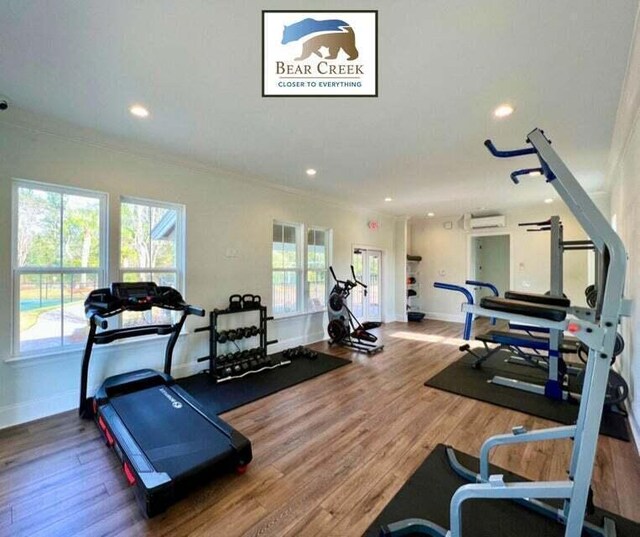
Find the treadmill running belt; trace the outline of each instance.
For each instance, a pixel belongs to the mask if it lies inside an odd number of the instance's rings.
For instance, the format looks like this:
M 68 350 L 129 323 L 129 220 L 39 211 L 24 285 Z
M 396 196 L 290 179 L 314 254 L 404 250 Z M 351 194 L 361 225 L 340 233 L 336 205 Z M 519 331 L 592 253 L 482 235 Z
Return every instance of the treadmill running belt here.
M 225 458 L 232 450 L 227 436 L 205 419 L 172 390 L 165 386 L 156 386 L 143 390 L 111 398 L 111 404 L 157 471 L 166 473 L 174 479 L 196 469 L 201 465 L 218 458 Z

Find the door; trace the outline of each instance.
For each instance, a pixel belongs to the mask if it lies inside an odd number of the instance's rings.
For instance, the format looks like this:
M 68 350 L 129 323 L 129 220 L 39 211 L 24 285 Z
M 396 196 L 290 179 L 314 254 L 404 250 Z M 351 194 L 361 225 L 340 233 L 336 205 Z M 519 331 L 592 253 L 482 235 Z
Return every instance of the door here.
M 370 321 L 381 322 L 381 314 L 382 310 L 381 297 L 381 286 L 382 252 L 378 250 L 356 248 L 353 252 L 353 263 L 354 269 L 357 279 L 367 285 L 367 293 L 365 297 L 363 288 L 359 286 L 353 289 L 351 296 L 351 309 L 360 322 Z
M 492 236 L 472 237 L 471 260 L 471 279 L 492 284 L 497 288 L 501 296 L 510 288 L 510 235 L 496 235 Z M 489 289 L 477 286 L 474 290 L 474 299 L 477 304 L 482 297 L 494 295 Z

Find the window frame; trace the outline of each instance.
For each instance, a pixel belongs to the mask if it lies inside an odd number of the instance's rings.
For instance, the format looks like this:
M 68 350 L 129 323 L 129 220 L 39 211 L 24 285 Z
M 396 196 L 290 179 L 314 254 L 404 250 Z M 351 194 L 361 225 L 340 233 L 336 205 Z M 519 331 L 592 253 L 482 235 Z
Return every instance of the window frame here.
M 274 272 L 288 272 L 295 271 L 297 275 L 297 281 L 302 283 L 302 279 L 304 276 L 304 267 L 306 263 L 306 254 L 301 244 L 301 237 L 303 240 L 305 231 L 303 224 L 284 221 L 273 219 L 271 230 L 276 225 L 294 227 L 296 231 L 296 265 L 295 269 L 289 268 L 273 268 L 273 230 L 271 233 L 271 248 L 270 252 L 271 258 L 271 279 L 272 301 L 272 311 L 276 311 L 273 305 L 273 276 Z M 299 306 L 304 298 L 303 290 L 304 284 L 297 285 L 296 294 L 296 307 L 295 311 L 291 312 L 274 313 L 274 317 L 280 317 L 293 316 L 302 313 Z
M 176 288 L 180 293 L 184 295 L 185 289 L 186 245 L 186 207 L 184 204 L 167 202 L 145 198 L 130 196 L 120 196 L 119 201 L 119 205 L 118 242 L 116 247 L 117 251 L 117 275 L 120 281 L 124 281 L 124 275 L 127 273 L 134 273 L 139 272 L 176 274 Z M 125 203 L 136 204 L 148 207 L 159 208 L 176 211 L 177 215 L 175 237 L 176 235 L 175 248 L 175 255 L 176 263 L 174 267 L 170 268 L 158 268 L 122 267 L 122 205 Z
M 303 298 L 305 306 L 303 313 L 313 313 L 326 311 L 327 307 L 326 301 L 329 293 L 330 279 L 330 275 L 329 268 L 332 264 L 333 240 L 333 236 L 332 229 L 320 226 L 310 225 L 303 226 L 304 230 L 304 293 Z M 310 286 L 308 280 L 308 274 L 309 270 L 318 271 L 322 269 L 309 268 L 308 257 L 309 252 L 308 231 L 322 231 L 325 235 L 325 247 L 326 251 L 324 273 L 325 271 L 325 282 L 326 282 L 324 306 L 319 309 L 310 309 L 308 306 L 310 299 Z
M 272 226 L 277 225 L 296 227 L 296 235 L 297 265 L 295 269 L 282 269 L 273 267 L 273 232 L 271 236 L 271 277 L 272 309 L 275 318 L 283 318 L 316 313 L 326 312 L 326 298 L 324 307 L 320 309 L 312 309 L 308 308 L 309 298 L 309 283 L 307 278 L 309 269 L 308 260 L 308 231 L 321 231 L 325 233 L 326 246 L 326 267 L 327 297 L 329 284 L 329 267 L 332 263 L 333 247 L 333 233 L 332 228 L 282 220 L 273 219 Z M 294 270 L 297 274 L 300 284 L 296 292 L 296 310 L 292 312 L 275 313 L 273 290 L 273 272 L 285 272 Z
M 20 279 L 21 275 L 54 274 L 61 274 L 64 282 L 64 275 L 89 273 L 97 275 L 97 284 L 99 288 L 105 286 L 108 278 L 109 270 L 109 221 L 108 217 L 109 203 L 109 196 L 106 192 L 78 187 L 65 186 L 49 182 L 16 178 L 12 178 L 11 223 L 11 282 L 12 306 L 10 355 L 14 358 L 19 359 L 52 354 L 57 354 L 81 349 L 85 344 L 64 344 L 64 333 L 61 333 L 61 345 L 28 351 L 20 351 Z M 59 267 L 18 267 L 18 261 L 19 189 L 24 188 L 57 193 L 61 195 L 79 196 L 97 199 L 99 203 L 99 264 L 98 268 L 86 267 L 63 267 L 64 258 L 62 254 L 63 241 L 61 234 L 60 247 L 61 254 Z M 61 229 L 64 225 L 63 212 L 64 205 L 61 205 Z M 61 297 L 61 307 L 64 308 L 64 293 Z

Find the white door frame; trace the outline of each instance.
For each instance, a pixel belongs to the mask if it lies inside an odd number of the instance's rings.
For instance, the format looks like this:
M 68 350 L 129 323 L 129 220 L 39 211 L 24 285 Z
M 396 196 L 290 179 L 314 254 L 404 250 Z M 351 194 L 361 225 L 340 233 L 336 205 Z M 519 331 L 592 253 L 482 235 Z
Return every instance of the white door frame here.
M 386 313 L 385 309 L 387 300 L 386 291 L 386 286 L 384 282 L 388 268 L 386 267 L 387 251 L 383 248 L 373 245 L 367 245 L 355 243 L 351 245 L 350 256 L 350 265 L 353 264 L 353 258 L 354 250 L 358 249 L 367 250 L 374 250 L 381 253 L 381 265 L 380 292 L 380 312 L 381 322 L 386 322 Z
M 510 272 L 509 285 L 510 289 L 514 289 L 515 285 L 515 273 L 513 249 L 514 240 L 513 239 L 513 234 L 511 231 L 495 229 L 495 230 L 480 232 L 470 232 L 467 238 L 467 272 L 466 281 L 474 278 L 475 269 L 473 259 L 473 240 L 478 237 L 497 236 L 509 236 L 509 262 Z M 503 294 L 506 290 L 498 290 Z M 475 291 L 473 294 L 475 300 Z

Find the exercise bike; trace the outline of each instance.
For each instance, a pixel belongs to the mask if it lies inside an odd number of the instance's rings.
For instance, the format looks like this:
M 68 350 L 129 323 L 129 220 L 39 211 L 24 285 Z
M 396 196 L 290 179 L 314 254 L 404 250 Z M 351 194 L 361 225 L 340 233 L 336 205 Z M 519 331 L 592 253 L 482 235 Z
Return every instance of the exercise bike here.
M 357 279 L 355 273 L 353 265 L 350 266 L 353 280 L 339 280 L 331 266 L 329 268 L 335 282 L 328 301 L 328 315 L 329 321 L 327 329 L 330 345 L 337 344 L 362 352 L 372 354 L 383 350 L 384 345 L 376 344 L 377 337 L 366 329 L 358 320 L 346 304 L 352 289 L 358 286 L 362 287 L 364 296 L 367 296 L 367 285 Z

